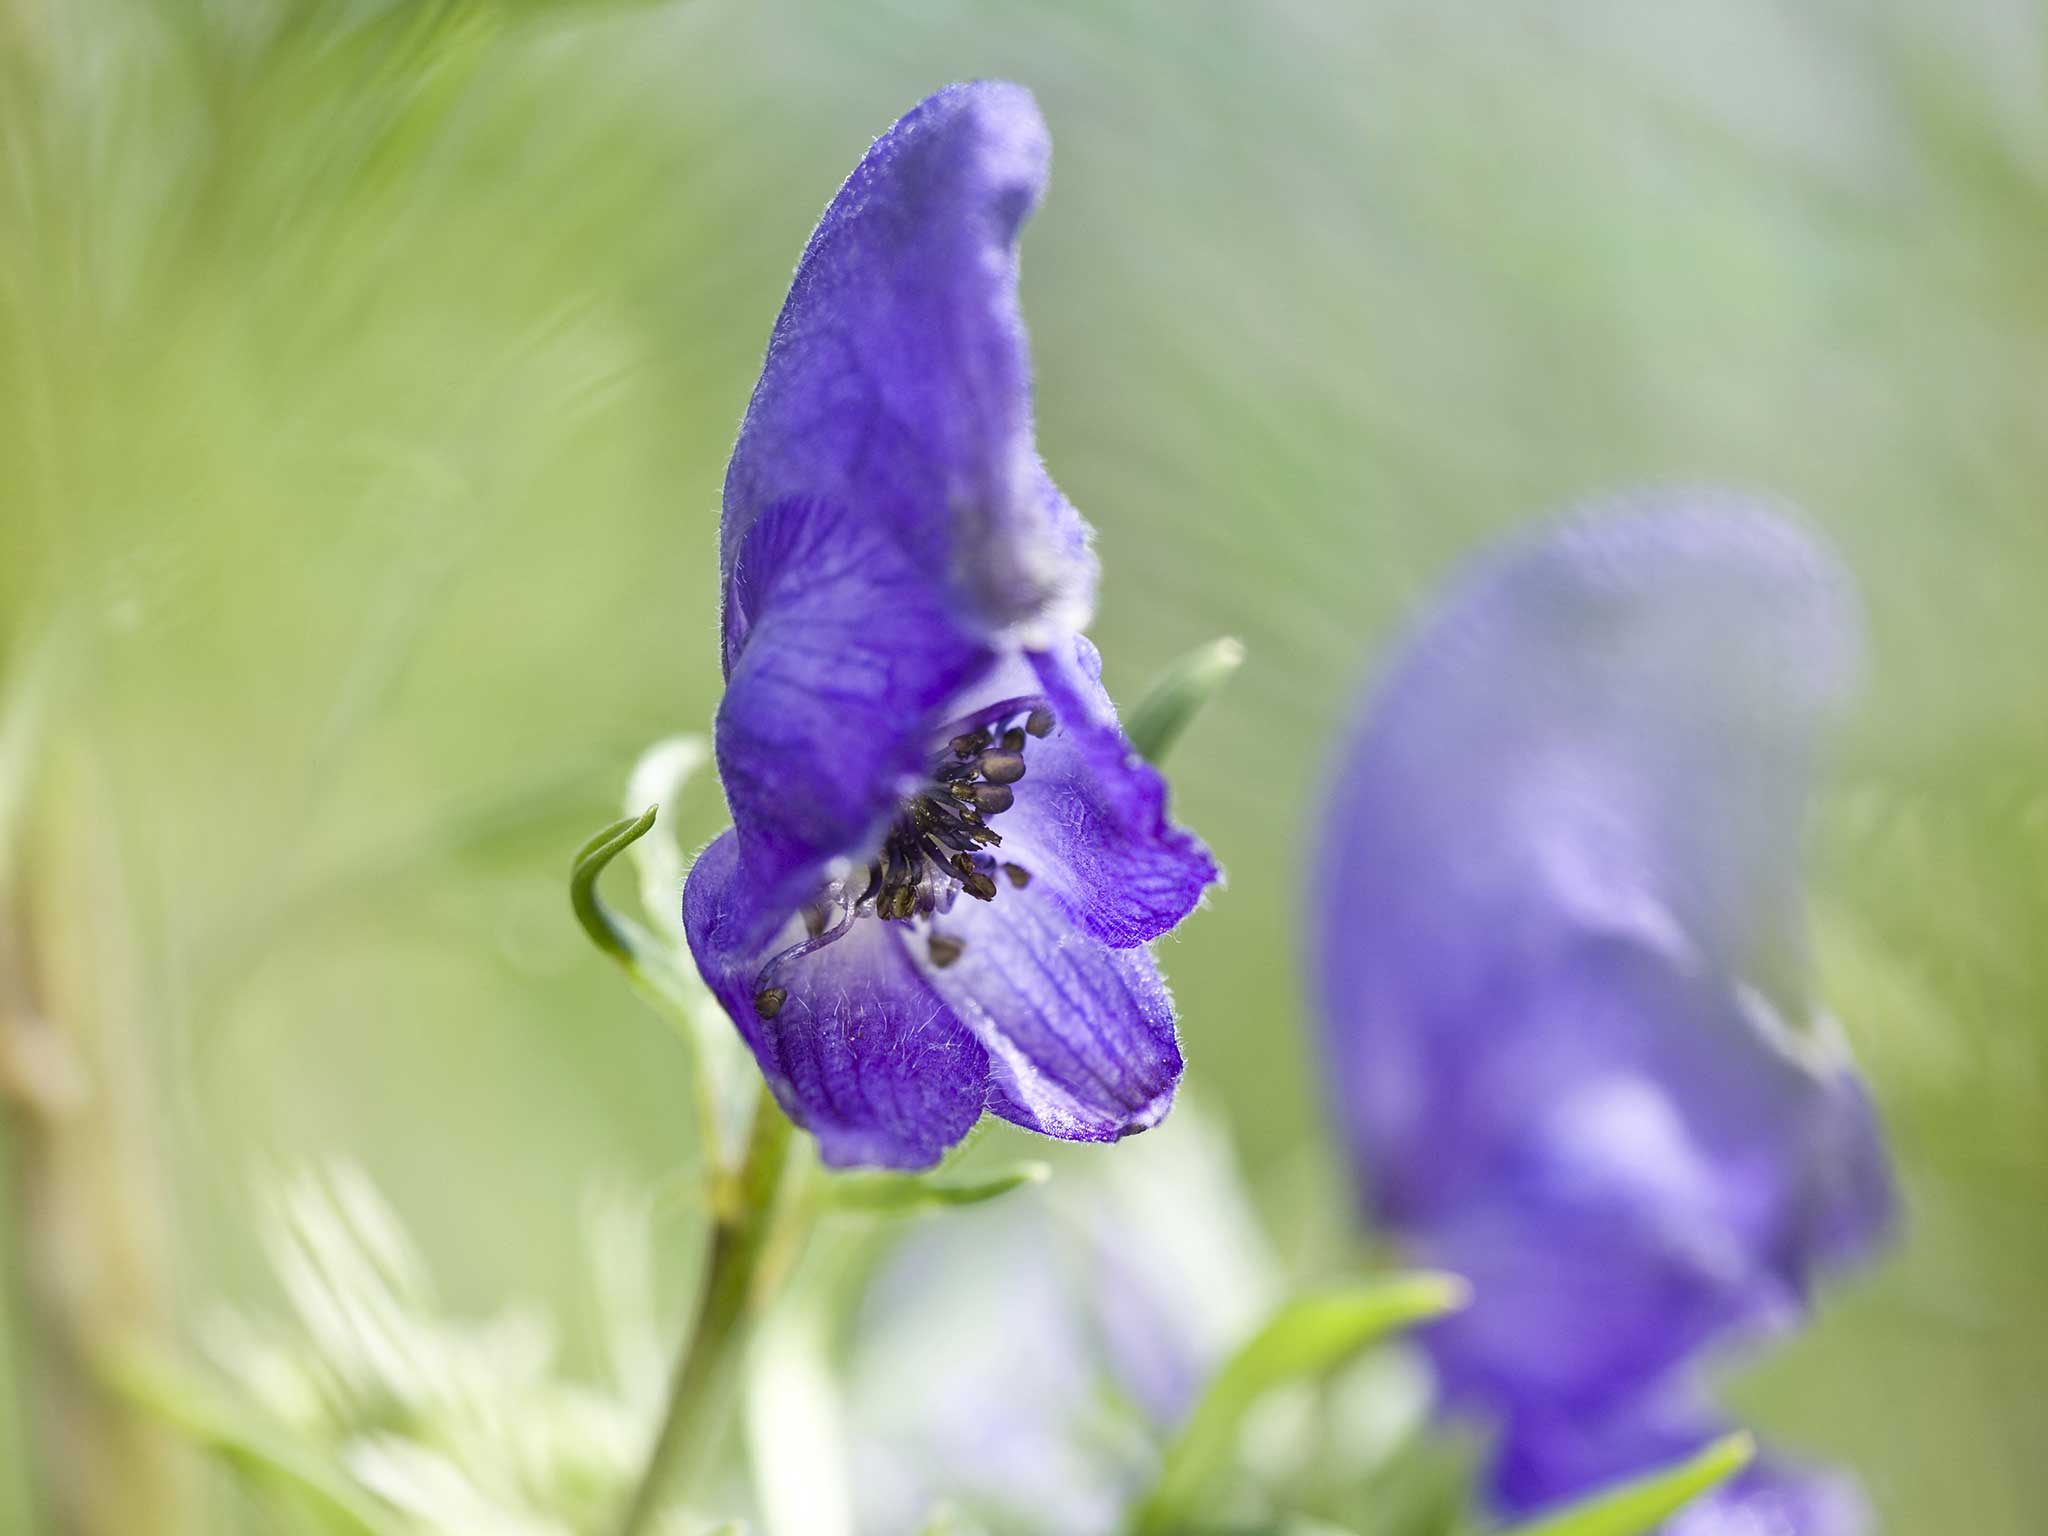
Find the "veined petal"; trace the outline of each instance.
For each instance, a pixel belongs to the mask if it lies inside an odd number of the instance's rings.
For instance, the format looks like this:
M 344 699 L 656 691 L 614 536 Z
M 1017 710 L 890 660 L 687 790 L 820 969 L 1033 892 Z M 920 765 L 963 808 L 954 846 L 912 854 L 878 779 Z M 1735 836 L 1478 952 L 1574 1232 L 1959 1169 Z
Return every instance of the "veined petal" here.
M 754 1007 L 757 977 L 774 948 L 748 941 L 738 914 L 743 883 L 737 834 L 728 831 L 707 848 L 690 871 L 684 898 L 685 927 L 697 966 L 744 1036 L 781 1106 L 794 1122 L 815 1134 L 825 1163 L 916 1169 L 930 1167 L 969 1130 L 983 1111 L 990 1066 L 986 1054 L 912 965 L 897 930 L 875 920 L 856 921 L 845 935 L 776 974 L 788 993 L 775 1019 L 763 1020 Z
M 951 619 L 940 594 L 881 528 L 838 503 L 787 501 L 769 509 L 754 525 L 731 572 L 736 606 L 753 616 L 717 716 L 715 748 L 747 878 L 730 895 L 733 915 L 746 942 L 761 942 L 823 883 L 830 861 L 869 852 L 896 808 L 902 779 L 923 774 L 941 708 L 960 687 L 992 664 L 992 655 Z
M 1058 722 L 1049 738 L 1029 746 L 1027 775 L 1016 787 L 1016 804 L 1000 823 L 1013 856 L 1033 870 L 1075 923 L 1098 941 L 1115 948 L 1127 948 L 1158 937 L 1188 915 L 1220 872 L 1202 841 L 1168 819 L 1166 782 L 1137 755 L 1123 735 L 1113 706 L 1101 685 L 1101 656 L 1086 637 L 1075 637 L 1050 650 L 1028 653 L 1033 682 Z
M 1003 890 L 992 904 L 963 901 L 937 926 L 966 945 L 959 959 L 943 969 L 925 965 L 928 981 L 988 1052 L 991 1070 L 989 1110 L 1030 1129 L 1062 1139 L 1106 1141 L 1149 1128 L 1165 1116 L 1182 1069 L 1170 996 L 1149 953 L 1142 948 L 1110 949 L 1073 925 L 1063 908 L 1034 881 L 1028 888 Z
M 1095 572 L 1084 523 L 1046 477 L 1033 443 L 1028 347 L 1017 299 L 1017 236 L 1045 186 L 1050 157 L 1048 132 L 1029 92 L 1013 84 L 986 81 L 950 86 L 920 104 L 875 143 L 827 209 L 799 264 L 727 473 L 721 561 L 729 577 L 755 519 L 786 498 L 825 500 L 856 509 L 952 598 L 962 622 L 985 633 L 1050 634 L 1081 627 L 1091 609 Z M 729 665 L 752 617 L 729 591 L 726 628 Z

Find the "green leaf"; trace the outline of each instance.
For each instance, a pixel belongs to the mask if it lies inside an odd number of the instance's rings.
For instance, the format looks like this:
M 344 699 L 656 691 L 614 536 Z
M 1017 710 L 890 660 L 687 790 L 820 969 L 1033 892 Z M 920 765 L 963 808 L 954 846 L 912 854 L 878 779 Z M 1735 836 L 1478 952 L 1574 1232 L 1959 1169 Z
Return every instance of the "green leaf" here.
M 907 1214 L 947 1207 L 978 1204 L 1022 1187 L 1043 1184 L 1050 1176 L 1050 1167 L 1043 1162 L 1025 1162 L 987 1177 L 970 1181 L 957 1181 L 930 1176 L 880 1173 L 860 1173 L 837 1176 L 826 1182 L 823 1198 L 832 1208 L 886 1214 Z
M 730 1143 L 737 1119 L 743 1068 L 737 1037 L 698 974 L 678 932 L 672 943 L 610 907 L 597 893 L 599 879 L 617 855 L 638 843 L 655 826 L 660 806 L 651 804 L 645 812 L 613 823 L 587 842 L 573 858 L 570 882 L 571 909 L 592 943 L 618 963 L 633 986 L 670 1026 L 688 1050 L 697 1122 L 706 1168 L 723 1167 L 734 1150 Z M 658 855 L 641 868 L 643 898 L 650 884 L 670 884 L 669 865 Z M 668 765 L 678 787 L 694 764 Z M 636 787 L 646 773 L 652 753 L 642 759 L 635 775 Z M 679 888 L 681 861 L 678 855 L 674 884 Z
M 640 815 L 615 822 L 587 842 L 573 859 L 570 886 L 571 905 L 578 921 L 595 945 L 622 962 L 630 963 L 651 946 L 637 925 L 613 912 L 597 894 L 597 881 L 614 858 L 654 827 L 659 807 L 651 805 Z
M 1751 1435 L 1740 1431 L 1717 1440 L 1692 1457 L 1669 1468 L 1617 1486 L 1552 1515 L 1513 1528 L 1506 1536 L 1639 1536 L 1652 1531 L 1700 1495 L 1716 1487 L 1746 1467 L 1755 1457 L 1755 1445 Z
M 1124 732 L 1138 753 L 1148 761 L 1159 764 L 1196 715 L 1239 669 L 1246 653 L 1240 641 L 1229 637 L 1216 639 L 1185 654 L 1170 666 L 1124 720 Z
M 134 1405 L 226 1462 L 245 1478 L 293 1493 L 322 1520 L 324 1528 L 348 1536 L 399 1536 L 399 1524 L 326 1458 L 260 1418 L 171 1359 L 139 1345 L 108 1352 L 99 1362 L 102 1379 Z
M 1158 1481 L 1134 1517 L 1133 1530 L 1141 1536 L 1161 1536 L 1186 1528 L 1214 1475 L 1230 1462 L 1241 1422 L 1258 1399 L 1276 1387 L 1329 1372 L 1368 1346 L 1400 1330 L 1456 1310 L 1468 1299 L 1467 1284 L 1455 1276 L 1419 1271 L 1289 1300 L 1218 1371 L 1165 1454 Z

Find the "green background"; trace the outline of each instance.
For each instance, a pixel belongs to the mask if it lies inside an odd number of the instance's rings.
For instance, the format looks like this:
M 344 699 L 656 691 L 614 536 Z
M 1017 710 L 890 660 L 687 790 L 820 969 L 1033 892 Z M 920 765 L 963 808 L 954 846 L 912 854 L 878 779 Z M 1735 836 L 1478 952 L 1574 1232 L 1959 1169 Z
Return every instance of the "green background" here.
M 1098 532 L 1105 573 L 1096 635 L 1124 700 L 1186 646 L 1230 632 L 1251 659 L 1174 758 L 1176 808 L 1220 853 L 1229 885 L 1161 951 L 1183 1009 L 1191 1079 L 1228 1117 L 1282 1245 L 1325 1263 L 1348 1212 L 1329 1154 L 1301 1007 L 1302 886 L 1328 741 L 1354 690 L 1453 563 L 1490 536 L 1630 484 L 1708 479 L 1781 492 L 1834 540 L 1864 587 L 1872 627 L 1867 694 L 1832 755 L 1817 822 L 1814 893 L 1821 971 L 1892 1129 L 1908 1209 L 1898 1253 L 1825 1297 L 1813 1329 L 1732 1378 L 1731 1399 L 1770 1438 L 1854 1467 L 1895 1536 L 2024 1536 L 2048 1500 L 2048 601 L 2048 20 L 2031 4 L 1510 3 L 521 5 L 0 0 L 0 662 L 44 687 L 35 788 L 13 844 L 11 986 L 113 1068 L 85 1114 L 146 1239 L 84 1285 L 174 1330 L 271 1293 L 251 1221 L 251 1175 L 337 1152 L 367 1164 L 421 1236 L 456 1303 L 572 1294 L 579 1199 L 594 1180 L 659 1180 L 692 1148 L 678 1054 L 567 920 L 563 874 L 651 738 L 706 726 L 717 697 L 715 531 L 723 459 L 808 228 L 873 134 L 946 80 L 999 74 L 1035 90 L 1056 140 L 1054 185 L 1023 246 L 1043 455 Z M 23 1511 L 22 1371 L 0 1481 Z M 708 789 L 685 808 L 685 840 L 707 839 L 722 817 Z

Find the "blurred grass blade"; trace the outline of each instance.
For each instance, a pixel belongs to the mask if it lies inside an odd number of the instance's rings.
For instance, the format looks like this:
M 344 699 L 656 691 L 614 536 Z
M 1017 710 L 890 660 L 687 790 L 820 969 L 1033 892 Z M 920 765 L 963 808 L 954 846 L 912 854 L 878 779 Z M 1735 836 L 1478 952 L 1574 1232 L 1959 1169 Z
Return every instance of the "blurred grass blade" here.
M 1212 1478 L 1231 1461 L 1238 1429 L 1256 1400 L 1278 1386 L 1328 1373 L 1371 1344 L 1404 1329 L 1459 1309 L 1469 1296 L 1465 1282 L 1452 1275 L 1418 1271 L 1286 1301 L 1250 1341 L 1220 1368 L 1166 1452 L 1158 1481 L 1133 1518 L 1132 1530 L 1140 1536 L 1162 1536 L 1186 1528 Z
M 1226 636 L 1194 649 L 1175 661 L 1130 712 L 1124 722 L 1125 733 L 1138 753 L 1150 763 L 1159 763 L 1200 711 L 1239 669 L 1246 655 L 1242 643 Z
M 787 1304 L 776 1309 L 752 1345 L 743 1384 L 745 1425 L 762 1536 L 852 1536 L 855 1529 L 843 1407 L 831 1365 L 830 1320 L 819 1308 Z
M 1752 1436 L 1740 1431 L 1717 1440 L 1692 1457 L 1665 1470 L 1629 1482 L 1592 1497 L 1558 1513 L 1512 1529 L 1503 1536 L 1645 1536 L 1698 1497 L 1721 1484 L 1748 1466 L 1756 1454 Z
M 322 1529 L 348 1536 L 402 1536 L 398 1523 L 317 1452 L 298 1443 L 284 1430 L 269 1425 L 167 1357 L 140 1345 L 109 1352 L 100 1362 L 102 1378 L 127 1401 L 227 1463 L 246 1478 L 292 1493 L 321 1520 Z
M 834 1177 L 825 1184 L 824 1200 L 835 1209 L 887 1214 L 908 1214 L 935 1209 L 976 1204 L 1002 1196 L 1017 1188 L 1042 1184 L 1050 1177 L 1050 1165 L 1032 1160 L 983 1179 L 968 1181 L 945 1180 L 928 1176 L 879 1173 L 857 1173 Z

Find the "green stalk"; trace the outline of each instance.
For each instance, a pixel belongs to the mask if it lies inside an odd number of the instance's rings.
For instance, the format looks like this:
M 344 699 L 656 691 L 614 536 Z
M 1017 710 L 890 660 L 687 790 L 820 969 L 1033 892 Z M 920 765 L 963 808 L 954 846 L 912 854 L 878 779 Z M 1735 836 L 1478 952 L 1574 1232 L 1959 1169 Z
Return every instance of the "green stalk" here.
M 685 1495 L 708 1447 L 715 1438 L 731 1399 L 731 1378 L 750 1325 L 767 1305 L 786 1266 L 763 1261 L 781 1247 L 778 1196 L 788 1158 L 792 1127 L 765 1088 L 759 1096 L 746 1150 L 737 1171 L 719 1175 L 713 1189 L 714 1229 L 695 1316 L 681 1344 L 663 1420 L 616 1536 L 643 1536 L 666 1499 Z

